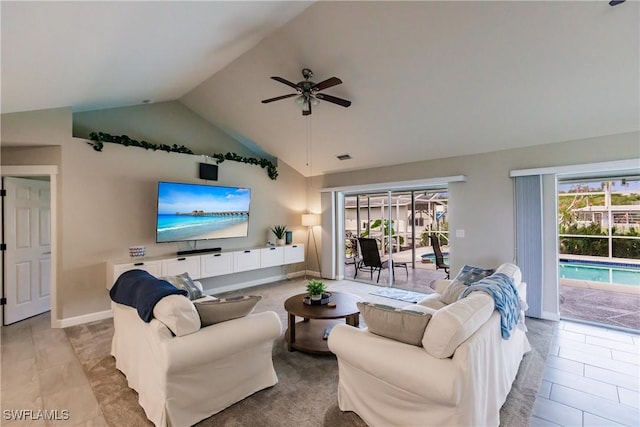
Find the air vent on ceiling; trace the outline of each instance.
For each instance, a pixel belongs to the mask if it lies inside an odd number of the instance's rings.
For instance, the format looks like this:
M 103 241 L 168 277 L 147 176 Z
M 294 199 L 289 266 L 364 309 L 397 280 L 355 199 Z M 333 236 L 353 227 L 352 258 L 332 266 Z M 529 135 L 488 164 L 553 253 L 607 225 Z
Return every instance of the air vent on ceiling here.
M 348 154 L 344 154 L 336 156 L 338 159 L 342 161 L 343 160 L 347 160 L 351 159 L 351 156 Z

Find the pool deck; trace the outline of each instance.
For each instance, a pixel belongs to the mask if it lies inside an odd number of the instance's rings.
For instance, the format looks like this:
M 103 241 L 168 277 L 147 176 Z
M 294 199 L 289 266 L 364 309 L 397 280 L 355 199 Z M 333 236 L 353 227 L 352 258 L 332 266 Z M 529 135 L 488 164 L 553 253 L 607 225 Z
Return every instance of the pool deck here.
M 597 262 L 619 264 L 629 264 L 636 265 L 640 268 L 640 259 L 618 258 L 613 258 L 593 256 L 578 255 L 564 254 L 560 254 L 558 259 L 563 259 L 575 261 L 582 261 Z
M 593 322 L 616 327 L 640 330 L 640 294 L 635 295 L 592 288 L 571 286 L 561 283 L 560 288 L 560 317 L 565 318 Z

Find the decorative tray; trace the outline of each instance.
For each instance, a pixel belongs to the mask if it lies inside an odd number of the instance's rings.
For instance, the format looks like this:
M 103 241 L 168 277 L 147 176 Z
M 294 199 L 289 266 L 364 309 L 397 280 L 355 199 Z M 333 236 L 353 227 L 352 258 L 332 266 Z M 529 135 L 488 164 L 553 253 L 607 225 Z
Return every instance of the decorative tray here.
M 323 294 L 322 299 L 318 300 L 311 300 L 310 296 L 308 296 L 308 295 L 303 298 L 303 302 L 308 305 L 325 305 L 330 302 L 331 296 L 330 292 L 325 294 Z

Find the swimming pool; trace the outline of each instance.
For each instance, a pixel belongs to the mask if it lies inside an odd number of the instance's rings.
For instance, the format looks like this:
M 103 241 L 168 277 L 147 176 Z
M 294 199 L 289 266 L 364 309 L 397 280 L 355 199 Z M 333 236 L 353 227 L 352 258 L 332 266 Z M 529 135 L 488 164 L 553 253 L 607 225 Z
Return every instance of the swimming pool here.
M 561 259 L 559 263 L 559 274 L 560 278 L 590 281 L 605 283 L 620 284 L 634 286 L 640 286 L 640 265 L 611 263 L 594 261 L 572 260 L 563 260 Z
M 435 255 L 431 253 L 428 253 L 426 254 L 421 255 L 422 260 L 423 259 L 429 260 L 433 263 L 435 263 Z M 448 259 L 449 254 L 450 253 L 446 252 L 444 254 L 443 252 L 444 261 L 447 265 L 449 262 L 449 257 Z

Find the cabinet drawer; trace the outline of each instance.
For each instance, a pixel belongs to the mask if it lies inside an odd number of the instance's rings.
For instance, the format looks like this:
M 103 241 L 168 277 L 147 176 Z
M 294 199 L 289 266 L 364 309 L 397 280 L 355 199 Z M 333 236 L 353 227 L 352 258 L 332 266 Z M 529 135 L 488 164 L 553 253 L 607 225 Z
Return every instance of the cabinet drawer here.
M 234 253 L 234 272 L 238 272 L 256 269 L 260 268 L 260 249 L 256 249 L 252 250 L 239 251 Z
M 268 247 L 260 250 L 261 260 L 261 267 L 263 268 L 275 266 L 279 266 L 284 264 L 284 247 Z
M 111 270 L 111 277 L 108 277 L 107 284 L 107 289 L 111 289 L 111 288 L 120 275 L 125 272 L 131 270 L 138 269 L 146 271 L 152 275 L 156 277 L 162 276 L 161 275 L 162 270 L 161 265 L 161 261 L 157 260 L 153 261 L 143 261 L 130 263 L 120 264 L 115 264 Z
M 284 254 L 284 264 L 288 264 L 295 263 L 304 262 L 305 256 L 304 245 L 300 244 L 294 244 L 285 247 Z
M 194 257 L 180 257 L 162 260 L 162 276 L 172 276 L 181 274 L 187 272 L 192 279 L 198 279 L 202 277 L 200 273 L 200 259 L 199 255 Z
M 214 253 L 216 254 L 202 255 L 201 258 L 201 276 L 204 278 L 223 275 L 233 273 L 233 253 Z

